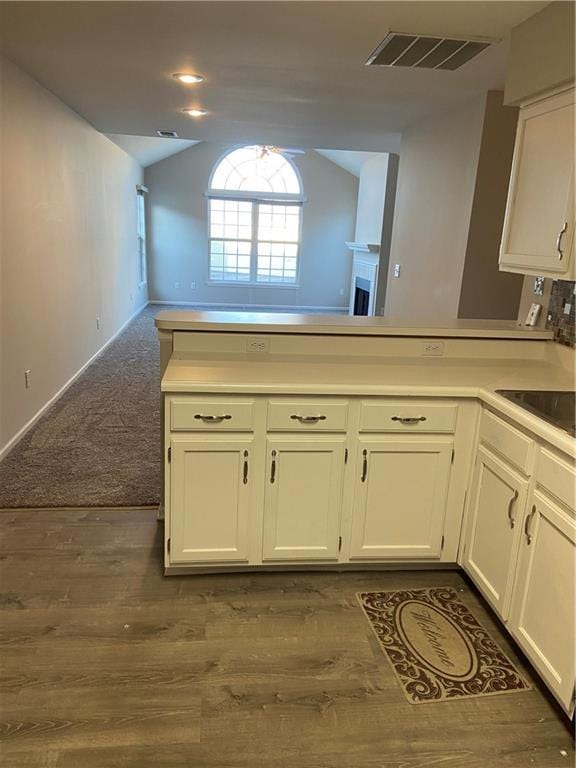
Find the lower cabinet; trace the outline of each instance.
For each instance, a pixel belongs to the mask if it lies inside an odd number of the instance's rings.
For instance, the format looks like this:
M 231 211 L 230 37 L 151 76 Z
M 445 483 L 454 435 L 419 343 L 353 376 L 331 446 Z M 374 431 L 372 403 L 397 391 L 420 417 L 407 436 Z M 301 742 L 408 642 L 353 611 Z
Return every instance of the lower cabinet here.
M 323 438 L 316 435 L 308 437 L 273 439 L 267 440 L 267 461 L 263 539 L 263 560 L 337 560 L 339 552 L 339 539 L 345 455 L 345 438 Z
M 576 521 L 537 489 L 531 499 L 523 521 L 515 589 L 511 606 L 509 629 L 516 640 L 567 712 L 573 707 L 575 676 L 574 629 L 575 623 L 575 587 Z
M 463 565 L 485 597 L 503 620 L 507 618 L 513 583 L 516 552 L 522 525 L 522 514 L 525 506 L 528 482 L 489 451 L 480 447 L 477 454 L 471 491 L 466 548 Z
M 453 442 L 450 438 L 432 438 L 428 436 L 413 436 L 409 439 L 382 437 L 360 438 L 358 445 L 358 463 L 355 487 L 350 548 L 350 559 L 437 558 L 441 556 L 445 514 L 450 475 Z
M 170 561 L 176 564 L 195 562 L 217 563 L 222 562 L 245 562 L 248 558 L 248 542 L 251 501 L 253 482 L 250 471 L 253 454 L 253 441 L 251 437 L 229 439 L 217 437 L 173 437 L 170 444 L 171 460 L 170 518 Z

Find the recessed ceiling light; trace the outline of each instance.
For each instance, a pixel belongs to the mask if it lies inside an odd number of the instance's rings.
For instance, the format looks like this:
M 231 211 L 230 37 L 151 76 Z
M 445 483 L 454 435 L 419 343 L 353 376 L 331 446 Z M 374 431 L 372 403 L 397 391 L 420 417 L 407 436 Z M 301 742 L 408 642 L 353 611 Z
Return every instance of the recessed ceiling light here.
M 206 116 L 208 114 L 207 110 L 199 108 L 192 108 L 188 109 L 184 109 L 183 112 L 189 116 L 194 118 L 198 118 Z
M 201 75 L 197 74 L 185 73 L 176 73 L 171 76 L 175 79 L 185 84 L 195 84 L 203 82 L 205 78 Z

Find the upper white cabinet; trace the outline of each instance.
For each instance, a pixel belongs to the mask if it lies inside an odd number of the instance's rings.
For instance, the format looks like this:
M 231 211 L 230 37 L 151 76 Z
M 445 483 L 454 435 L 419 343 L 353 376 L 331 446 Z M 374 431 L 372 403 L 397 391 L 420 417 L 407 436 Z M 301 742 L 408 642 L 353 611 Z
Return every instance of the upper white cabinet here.
M 170 444 L 171 459 L 170 526 L 170 561 L 176 564 L 193 562 L 212 563 L 242 562 L 248 559 L 248 534 L 252 489 L 251 465 L 254 461 L 252 437 L 229 439 L 225 437 L 193 437 L 174 437 Z
M 519 117 L 500 255 L 500 269 L 506 271 L 574 280 L 574 256 L 573 251 L 574 227 L 574 89 L 570 89 L 521 108 Z
M 345 438 L 325 438 L 315 435 L 291 439 L 268 439 L 267 444 L 267 462 L 263 541 L 263 560 L 338 560 L 340 520 L 345 455 L 344 450 Z
M 442 540 L 452 455 L 452 439 L 416 435 L 410 438 L 361 437 L 358 446 L 357 478 L 355 487 L 350 550 L 350 559 L 391 558 L 439 558 L 442 550 Z

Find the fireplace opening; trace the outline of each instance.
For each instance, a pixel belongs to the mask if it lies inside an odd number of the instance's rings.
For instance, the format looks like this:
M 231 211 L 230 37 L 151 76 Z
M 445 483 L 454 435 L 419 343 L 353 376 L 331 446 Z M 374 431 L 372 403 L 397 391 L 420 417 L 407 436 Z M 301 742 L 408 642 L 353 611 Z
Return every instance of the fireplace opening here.
M 354 307 L 354 315 L 362 315 L 366 316 L 369 314 L 370 294 L 370 290 L 371 286 L 370 281 L 356 276 L 355 284 Z

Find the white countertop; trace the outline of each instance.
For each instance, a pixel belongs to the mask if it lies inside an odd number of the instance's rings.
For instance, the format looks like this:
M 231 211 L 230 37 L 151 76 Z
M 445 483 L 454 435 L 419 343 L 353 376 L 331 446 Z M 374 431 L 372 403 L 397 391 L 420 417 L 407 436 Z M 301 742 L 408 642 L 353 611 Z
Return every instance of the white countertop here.
M 186 392 L 212 394 L 238 393 L 289 395 L 301 394 L 353 396 L 409 396 L 477 398 L 558 448 L 572 455 L 576 455 L 576 439 L 495 393 L 496 389 L 574 390 L 573 374 L 569 370 L 541 361 L 516 361 L 512 364 L 499 360 L 398 360 L 374 363 L 327 362 L 315 363 L 292 360 L 254 362 L 243 360 L 196 360 L 171 358 L 162 380 L 162 392 Z
M 211 311 L 192 311 L 167 310 L 159 312 L 155 319 L 158 330 L 268 334 L 272 333 L 377 336 L 407 336 L 451 338 L 518 339 L 547 340 L 553 337 L 552 331 L 521 326 L 512 321 L 476 320 L 458 320 L 428 323 L 422 320 L 407 321 L 390 318 L 340 315 L 313 315 L 282 313 Z

